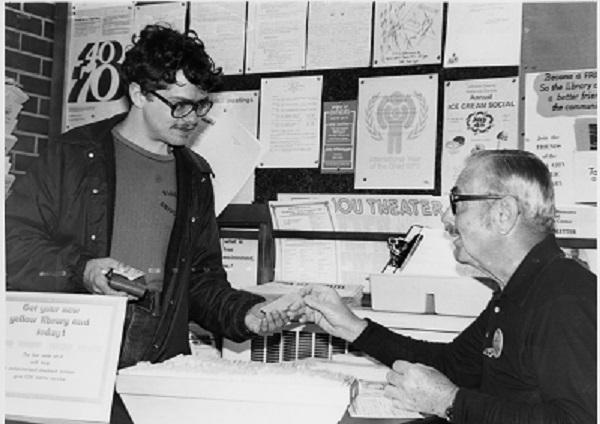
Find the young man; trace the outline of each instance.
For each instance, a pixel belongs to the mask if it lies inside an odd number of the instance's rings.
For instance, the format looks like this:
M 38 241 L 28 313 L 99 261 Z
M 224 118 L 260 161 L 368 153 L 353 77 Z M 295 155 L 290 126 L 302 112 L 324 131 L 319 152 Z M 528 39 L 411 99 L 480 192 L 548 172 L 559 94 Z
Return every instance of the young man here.
M 429 343 L 398 335 L 371 321 L 359 319 L 340 300 L 334 291 L 318 287 L 307 289 L 304 300 L 309 307 L 304 320 L 311 319 L 331 333 L 352 342 L 355 346 L 394 369 L 388 373 L 386 393 L 401 408 L 437 415 L 455 423 L 499 424 L 514 423 L 596 423 L 596 276 L 572 259 L 565 258 L 553 235 L 555 210 L 553 187 L 549 171 L 535 155 L 520 150 L 476 151 L 469 159 L 450 195 L 450 209 L 445 212 L 443 221 L 454 242 L 454 254 L 457 261 L 474 265 L 495 279 L 499 289 L 476 321 L 450 343 Z
M 14 185 L 6 204 L 6 242 L 7 286 L 9 290 L 42 291 L 126 295 L 109 287 L 107 274 L 111 270 L 139 269 L 146 274 L 148 296 L 128 303 L 119 367 L 129 366 L 139 361 L 161 361 L 181 353 L 189 353 L 188 322 L 194 320 L 205 329 L 237 341 L 276 330 L 284 325 L 284 316 L 277 312 L 265 317 L 260 311 L 264 299 L 247 292 L 232 289 L 223 268 L 209 163 L 186 147 L 197 133 L 212 105 L 207 94 L 219 81 L 220 74 L 195 34 L 183 34 L 165 27 L 150 25 L 145 28 L 127 53 L 122 68 L 123 81 L 130 100 L 130 109 L 127 113 L 74 129 L 50 142 L 47 151 Z

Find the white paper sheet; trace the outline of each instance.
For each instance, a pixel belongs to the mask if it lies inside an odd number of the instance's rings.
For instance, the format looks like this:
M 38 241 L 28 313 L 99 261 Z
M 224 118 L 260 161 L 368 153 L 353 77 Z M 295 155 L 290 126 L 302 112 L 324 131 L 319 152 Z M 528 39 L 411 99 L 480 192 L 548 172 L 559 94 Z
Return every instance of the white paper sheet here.
M 258 106 L 259 92 L 254 90 L 248 91 L 231 91 L 214 93 L 210 94 L 214 104 L 209 116 L 216 118 L 225 114 L 235 119 L 255 137 L 257 137 L 258 131 Z M 254 200 L 254 188 L 255 176 L 253 171 L 247 180 L 232 199 L 230 203 L 237 204 L 251 204 Z
M 377 67 L 386 66 L 396 66 L 441 63 L 441 46 L 443 10 L 441 2 L 430 1 L 426 2 L 404 1 L 385 2 L 375 1 L 375 9 L 373 65 Z
M 257 285 L 258 267 L 258 255 L 259 253 L 258 240 L 237 238 L 221 238 L 221 246 L 223 254 L 223 266 L 227 273 L 227 280 L 231 283 L 232 287 L 240 289 Z
M 446 42 L 444 62 L 445 67 L 505 66 L 517 66 L 520 62 L 521 33 L 522 23 L 522 5 L 520 1 L 511 1 L 494 3 L 482 2 L 467 2 L 457 1 L 448 3 Z
M 259 141 L 235 119 L 224 113 L 218 118 L 214 118 L 215 124 L 211 125 L 198 135 L 190 148 L 205 158 L 209 163 L 215 175 L 213 183 L 215 198 L 215 212 L 217 217 L 239 191 L 241 187 L 245 184 L 263 155 L 265 150 Z
M 557 205 L 575 203 L 577 188 L 574 178 L 574 167 L 573 154 L 578 148 L 577 134 L 578 120 L 596 117 L 597 110 L 597 72 L 594 68 L 585 70 L 556 71 L 526 74 L 525 89 L 524 148 L 538 155 L 546 164 L 552 174 Z
M 518 93 L 519 87 L 518 78 L 514 77 L 500 78 L 454 81 L 445 82 L 444 107 L 444 119 L 441 176 L 441 192 L 446 195 L 454 185 L 459 173 L 463 169 L 465 158 L 472 152 L 476 150 L 497 149 L 518 149 Z
M 191 1 L 190 6 L 190 29 L 195 30 L 200 38 L 205 44 L 206 50 L 218 67 L 222 67 L 225 75 L 243 74 L 243 67 L 245 40 L 246 6 L 245 1 L 231 1 L 199 2 Z
M 423 75 L 382 77 L 359 79 L 359 102 L 355 181 L 353 186 L 357 189 L 434 189 L 435 180 L 435 154 L 437 115 L 437 73 Z
M 98 5 L 93 9 L 86 3 L 75 3 L 68 19 L 68 33 L 67 60 L 65 72 L 67 76 L 62 126 L 63 131 L 103 119 L 127 110 L 128 104 L 124 93 L 119 92 L 120 80 L 117 65 L 123 61 L 127 46 L 131 44 L 131 37 L 133 21 L 133 7 L 129 4 L 115 4 L 109 8 Z
M 597 207 L 589 205 L 564 205 L 558 204 L 556 207 L 556 217 L 555 224 L 557 237 L 562 238 L 580 238 L 597 239 Z
M 173 2 L 149 4 L 140 3 L 136 4 L 134 11 L 134 18 L 133 33 L 138 34 L 146 25 L 153 24 L 159 24 L 169 26 L 174 29 L 181 32 L 185 29 L 186 6 L 185 2 Z
M 372 2 L 363 0 L 361 1 L 310 1 L 309 5 L 306 62 L 306 69 L 317 69 L 366 67 L 370 66 L 371 26 Z
M 589 202 L 593 203 L 597 202 L 597 191 L 598 189 L 597 182 L 598 162 L 597 151 L 595 150 L 591 150 L 587 151 L 577 151 L 573 153 L 573 167 L 574 171 L 573 180 L 577 189 L 574 195 L 575 202 Z
M 283 2 L 271 1 L 257 1 L 248 3 L 246 55 L 246 73 L 257 73 L 301 70 L 305 69 L 306 23 L 308 1 L 287 1 Z
M 322 76 L 304 76 L 300 77 L 278 78 L 261 79 L 260 125 L 260 142 L 269 146 L 269 150 L 261 162 L 259 167 L 270 168 L 316 168 L 319 164 Z

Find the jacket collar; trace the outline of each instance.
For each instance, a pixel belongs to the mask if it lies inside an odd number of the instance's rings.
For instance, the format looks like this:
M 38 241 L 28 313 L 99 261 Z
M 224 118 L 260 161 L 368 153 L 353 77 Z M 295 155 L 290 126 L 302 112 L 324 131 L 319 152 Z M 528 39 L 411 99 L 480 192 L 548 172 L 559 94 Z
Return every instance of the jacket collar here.
M 193 151 L 187 147 L 181 146 L 173 146 L 173 152 L 177 161 L 177 159 L 182 160 L 191 165 L 191 172 L 195 173 L 206 174 L 210 174 L 214 177 L 214 173 L 208 162 L 204 158 Z
M 95 145 L 102 144 L 108 139 L 112 139 L 111 130 L 127 116 L 127 112 L 99 121 L 95 122 L 79 127 L 77 127 L 69 131 L 62 136 L 63 143 L 76 144 L 88 146 L 92 143 L 97 144 Z

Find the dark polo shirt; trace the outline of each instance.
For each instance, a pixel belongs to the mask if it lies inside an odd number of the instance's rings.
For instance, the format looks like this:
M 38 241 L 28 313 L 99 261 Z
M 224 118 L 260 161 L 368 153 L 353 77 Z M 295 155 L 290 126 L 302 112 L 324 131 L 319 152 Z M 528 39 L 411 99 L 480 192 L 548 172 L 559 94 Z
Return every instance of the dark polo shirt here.
M 532 249 L 517 269 L 503 291 L 496 292 L 482 314 L 451 343 L 433 343 L 415 340 L 394 333 L 371 321 L 353 345 L 389 366 L 397 359 L 419 362 L 437 368 L 460 387 L 454 405 L 454 423 L 500 424 L 513 423 L 596 423 L 597 327 L 596 276 L 575 261 L 564 257 L 553 236 L 549 236 Z

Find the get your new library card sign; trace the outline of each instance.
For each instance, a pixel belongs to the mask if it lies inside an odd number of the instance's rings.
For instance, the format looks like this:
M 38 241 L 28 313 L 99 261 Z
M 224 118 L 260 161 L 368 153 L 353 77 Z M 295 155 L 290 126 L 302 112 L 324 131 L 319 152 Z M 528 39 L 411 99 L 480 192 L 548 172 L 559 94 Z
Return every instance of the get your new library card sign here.
M 126 297 L 50 293 L 6 292 L 6 362 L 5 366 L 6 416 L 13 418 L 48 420 L 109 422 L 126 302 Z

